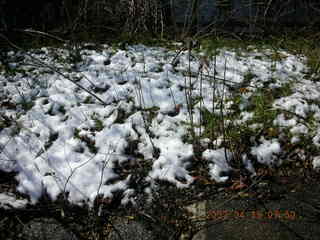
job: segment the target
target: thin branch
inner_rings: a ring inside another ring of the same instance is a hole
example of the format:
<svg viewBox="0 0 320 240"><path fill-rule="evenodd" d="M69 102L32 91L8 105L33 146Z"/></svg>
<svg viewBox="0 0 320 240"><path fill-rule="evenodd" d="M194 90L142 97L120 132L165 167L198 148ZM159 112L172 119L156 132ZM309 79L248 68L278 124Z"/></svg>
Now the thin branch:
<svg viewBox="0 0 320 240"><path fill-rule="evenodd" d="M48 33L36 30L30 29L18 29L15 31L22 32L23 32L31 34L35 34L42 35L42 36L51 38L59 41L64 43L68 43L69 41L58 37Z"/></svg>
<svg viewBox="0 0 320 240"><path fill-rule="evenodd" d="M44 67L45 67L56 73L60 75L67 80L71 82L81 89L83 90L92 96L105 106L108 104L99 97L98 96L87 89L73 80L68 76L58 69L57 68L45 63L28 53L25 54L28 56L41 66ZM9 45L10 45L15 49L22 51L23 51L23 49L10 41L7 37L0 33L0 37L6 41L7 41Z"/></svg>

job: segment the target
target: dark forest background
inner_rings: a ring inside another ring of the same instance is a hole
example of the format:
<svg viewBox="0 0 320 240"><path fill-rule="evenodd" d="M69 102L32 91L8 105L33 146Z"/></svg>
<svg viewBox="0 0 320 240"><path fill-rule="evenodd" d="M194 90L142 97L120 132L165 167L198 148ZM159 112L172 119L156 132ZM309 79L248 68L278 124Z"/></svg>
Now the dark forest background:
<svg viewBox="0 0 320 240"><path fill-rule="evenodd" d="M231 33L238 32L263 35L280 33L284 30L289 31L318 31L319 26L320 4L318 0L220 0L211 1L207 0L115 0L35 0L29 1L7 0L0 0L0 32L9 35L27 28L69 38L71 36L86 40L95 40L109 38L117 36L132 37L142 33L154 37L172 36L182 32L190 34L200 30L207 32L229 31ZM206 9L212 1L213 6L211 12ZM182 23L180 19L185 19Z"/></svg>

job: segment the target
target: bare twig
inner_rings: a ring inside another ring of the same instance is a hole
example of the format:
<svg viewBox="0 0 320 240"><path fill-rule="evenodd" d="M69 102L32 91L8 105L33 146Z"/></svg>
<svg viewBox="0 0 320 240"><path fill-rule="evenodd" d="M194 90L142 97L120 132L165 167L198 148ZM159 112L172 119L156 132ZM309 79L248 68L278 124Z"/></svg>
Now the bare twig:
<svg viewBox="0 0 320 240"><path fill-rule="evenodd" d="M107 103L95 94L90 91L81 85L62 72L62 71L55 67L45 63L32 55L28 53L25 54L28 56L37 63L41 66L47 68L63 77L67 80L71 82L78 87L86 92L92 96L105 106L107 105ZM0 37L6 41L7 41L9 45L10 45L15 49L22 51L24 50L18 46L10 41L7 37L0 33Z"/></svg>
<svg viewBox="0 0 320 240"><path fill-rule="evenodd" d="M17 29L16 31L32 34L35 34L54 39L64 43L69 43L69 41L48 33L41 31L30 29Z"/></svg>

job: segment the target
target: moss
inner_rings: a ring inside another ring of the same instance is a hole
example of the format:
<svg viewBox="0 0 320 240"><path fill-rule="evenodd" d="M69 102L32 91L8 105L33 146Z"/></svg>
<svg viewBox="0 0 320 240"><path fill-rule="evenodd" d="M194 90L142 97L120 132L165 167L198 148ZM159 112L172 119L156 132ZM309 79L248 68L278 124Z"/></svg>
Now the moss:
<svg viewBox="0 0 320 240"><path fill-rule="evenodd" d="M84 99L83 103L86 104L90 104L94 103L92 96L88 96Z"/></svg>
<svg viewBox="0 0 320 240"><path fill-rule="evenodd" d="M243 77L245 79L243 80L246 85L250 85L251 80L252 80L258 76L252 72L253 71L250 71L250 70L246 72Z"/></svg>
<svg viewBox="0 0 320 240"><path fill-rule="evenodd" d="M58 140L59 134L58 132L50 132L49 138L45 144L44 145L45 150L49 149L52 145L55 140L56 142L57 138Z"/></svg>
<svg viewBox="0 0 320 240"><path fill-rule="evenodd" d="M66 114L66 110L64 106L62 105L60 105L58 109L58 111L64 115Z"/></svg>
<svg viewBox="0 0 320 240"><path fill-rule="evenodd" d="M93 114L91 118L92 118L92 121L93 119L95 124L94 127L90 130L95 131L102 131L104 127L103 121L98 118L100 117L96 114Z"/></svg>
<svg viewBox="0 0 320 240"><path fill-rule="evenodd" d="M43 105L47 105L49 102L48 98L44 98L46 99L43 99L42 103Z"/></svg>
<svg viewBox="0 0 320 240"><path fill-rule="evenodd" d="M16 124L12 124L10 128L11 132L10 130L10 136L14 137L15 136L19 135L19 133L20 133L22 129L22 125L16 122Z"/></svg>
<svg viewBox="0 0 320 240"><path fill-rule="evenodd" d="M86 135L80 135L80 130L76 128L74 130L74 138L78 139L85 143L87 147L91 153L96 154L98 151L100 149L95 146L95 141L91 139L91 138Z"/></svg>
<svg viewBox="0 0 320 240"><path fill-rule="evenodd" d="M92 143L87 143L87 146L89 150L92 154L97 154L99 149L99 148L96 147L94 142Z"/></svg>
<svg viewBox="0 0 320 240"><path fill-rule="evenodd" d="M34 102L30 101L28 102L23 102L22 105L23 109L26 111L30 110L34 105Z"/></svg>

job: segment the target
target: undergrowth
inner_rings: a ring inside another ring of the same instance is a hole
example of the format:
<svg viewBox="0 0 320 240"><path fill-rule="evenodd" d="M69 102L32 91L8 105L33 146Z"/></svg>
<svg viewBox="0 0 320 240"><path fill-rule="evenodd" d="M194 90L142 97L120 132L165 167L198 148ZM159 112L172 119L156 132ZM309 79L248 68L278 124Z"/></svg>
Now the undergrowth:
<svg viewBox="0 0 320 240"><path fill-rule="evenodd" d="M186 79L184 88L188 105L189 121L185 122L190 132L185 138L185 142L192 143L197 156L193 161L202 161L201 170L208 164L201 158L201 154L206 148L197 146L205 139L209 139L208 148L213 149L225 148L230 150L235 157L229 163L237 170L243 170L244 166L242 155L250 156L251 146L256 146L262 138L269 140L279 137L284 153L278 157L285 161L294 156L290 153L303 149L314 154L318 152L310 136L299 136L299 142L294 143L290 142L294 134L287 128L275 125L275 120L279 114L284 114L289 118L296 114L273 108L273 102L277 99L291 95L294 91L294 80L273 88L269 86L279 81L273 77L274 66L285 58L281 51L286 50L304 58L309 68L306 75L314 81L320 81L320 48L316 46L316 40L307 41L301 38L293 39L285 37L262 43L253 41L247 42L233 39L213 38L200 39L200 48L205 54L205 58L212 59L224 52L220 49L235 50L238 57L245 57L246 53L254 51L264 51L271 47L272 52L255 58L258 60L269 59L271 67L269 80L255 87L251 84L260 77L250 70L243 74L243 85L237 86L230 84L226 78L218 79L216 72L215 65L207 65L194 74L190 69L184 73ZM154 223L162 223L159 228L163 231L185 230L181 223L188 224L188 217L181 206L186 203L178 203L169 198L178 194L185 195L170 186L170 191L157 193L153 203L158 207L152 209L147 213L140 211L137 215ZM94 123L91 129L74 128L74 138L80 141L95 155L98 151L93 136L98 132L102 131L104 127L103 119L96 113L89 117ZM151 165L137 153L138 142L131 142L126 150L126 154L135 156L141 160L132 170L129 166L118 166L119 170L125 169L133 176L130 185L135 186L145 183L143 178L147 177L147 172L144 168L152 169ZM209 79L213 82L209 91L215 92L215 97L212 101L212 110L203 106L203 88L199 93L195 93L190 79L195 77L199 81L208 81L202 75L210 75ZM149 129L153 119L158 115L159 107L153 107L147 108L141 101L137 110L142 111L144 124L151 141L153 134ZM78 64L83 59L79 55L81 47L77 45L77 48L69 48L75 53L71 52L67 59L58 59L65 64ZM115 204L112 199L97 198L96 209L108 206L119 207L120 197ZM177 48L172 42L153 39L144 39L143 43L148 43L152 45L168 46L172 48ZM185 51L200 59L199 50L183 43L176 52ZM26 99L21 93L21 103L16 104L25 111L32 109L34 99ZM66 115L66 110L62 105L53 110L53 105L48 109L48 114L53 116L57 114ZM315 120L312 115L298 120L307 126L314 128ZM58 137L58 133L52 132L44 146L45 150L49 148ZM3 116L0 120L0 131L12 125L9 118ZM125 112L120 107L114 123L123 123L125 119ZM229 90L231 94L227 95L217 90L218 80L224 89ZM89 104L94 102L94 96L89 95L83 100L82 104ZM99 216L97 212L93 213L95 218L90 219L92 224L97 226ZM200 122L196 122L193 115L198 111L200 115ZM140 82L137 86L137 95L142 99ZM193 169L193 176L202 175L199 169ZM154 158L159 157L160 153L154 146ZM171 113L173 117L179 114L179 109L175 112ZM305 154L310 164L311 154ZM145 199L139 199L139 203L142 207ZM13 132L15 136L21 130L18 128ZM77 152L84 152L82 145ZM124 48L133 41L124 43ZM44 98L44 104L49 104L48 100ZM230 66L226 63L224 71ZM167 210L159 212L158 208ZM139 189L140 194L145 189ZM159 186L164 183L156 182ZM188 195L189 200L194 197ZM0 102L5 107L4 101ZM319 101L313 104L319 105ZM152 214L151 220L148 214ZM140 172L144 177L139 176ZM120 42L121 47L124 42ZM100 234L103 235L100 228Z"/></svg>

